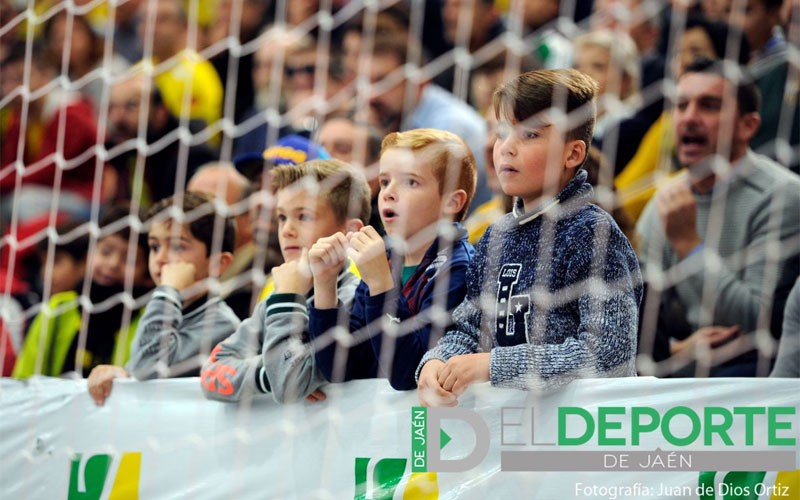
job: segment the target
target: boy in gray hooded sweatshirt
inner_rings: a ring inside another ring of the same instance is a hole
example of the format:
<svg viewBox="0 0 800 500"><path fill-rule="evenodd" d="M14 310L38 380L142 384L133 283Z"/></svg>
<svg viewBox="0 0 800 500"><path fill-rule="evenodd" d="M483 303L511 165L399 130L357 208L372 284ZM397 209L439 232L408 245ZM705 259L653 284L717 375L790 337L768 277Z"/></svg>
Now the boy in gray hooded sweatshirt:
<svg viewBox="0 0 800 500"><path fill-rule="evenodd" d="M131 348L131 355L125 369L110 365L99 365L91 371L87 384L90 394L98 405L102 405L110 393L114 378L133 376L139 380L163 377L197 376L200 365L212 347L235 332L240 323L235 314L218 296L209 295L207 278L220 276L231 263L235 234L232 218L219 218L214 211L212 198L206 194L187 192L181 196L164 199L152 207L148 215L148 263L150 274L157 286L138 325ZM217 220L222 220L223 227L220 235L215 234ZM183 215L179 219L172 210L177 209Z"/></svg>
<svg viewBox="0 0 800 500"><path fill-rule="evenodd" d="M278 223L278 236L285 263L273 269L270 280L265 288L267 295L256 307L251 317L245 320L237 331L213 350L201 373L201 383L206 398L229 402L259 394L271 393L275 401L283 403L308 398L313 400L325 398L318 389L326 382L317 368L308 332L308 307L313 299L313 281L308 262L308 250L318 239L340 232L358 232L370 215L370 191L366 180L360 171L338 160L314 160L298 165L276 166L270 173ZM360 280L355 266L349 261L339 272L337 282L339 308L349 308Z"/></svg>

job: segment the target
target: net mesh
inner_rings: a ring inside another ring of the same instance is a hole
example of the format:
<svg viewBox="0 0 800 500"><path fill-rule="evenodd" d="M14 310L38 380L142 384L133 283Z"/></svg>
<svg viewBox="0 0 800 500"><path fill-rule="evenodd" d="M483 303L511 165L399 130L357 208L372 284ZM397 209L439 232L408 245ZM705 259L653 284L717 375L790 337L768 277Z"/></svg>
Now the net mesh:
<svg viewBox="0 0 800 500"><path fill-rule="evenodd" d="M559 16L532 32L527 25L526 1L507 2L507 31L477 48L470 47L472 21L467 2L459 2L454 48L431 50L433 16L441 15L437 2L351 1L290 2L279 0L265 10L255 1L188 1L186 11L186 53L164 57L161 51L173 33L157 1L96 1L4 2L0 37L9 51L14 39L22 41L24 65L19 76L4 70L0 115L4 131L2 149L11 149L8 132L17 119L16 156L0 167L3 271L3 327L12 334L9 349L20 351L25 330L35 316L46 312L53 296L52 277L57 264L56 248L88 236L88 259L79 293L70 301L59 305L62 311L79 303L82 315L78 346L85 346L89 315L123 305L122 331L127 331L137 312L148 302L148 295L138 293L137 258L137 238L149 229L143 214L156 191L176 192L176 220L194 221L203 212L180 214L180 192L196 169L191 163L199 148L207 148L223 163L237 157L237 141L254 132L265 146L274 145L287 127L313 133L328 117L348 107L358 119L375 120L371 100L402 85L400 118L413 115L412 103L421 82L449 80L453 95L465 102L486 106L474 92L479 69L500 60L498 82L511 79L531 63L541 66L557 55L556 38L567 43L613 18L617 27L661 27L670 59L679 52L689 17L676 1L668 24L664 24L662 2L596 2L595 11L586 12L582 2L559 2ZM678 373L700 376L754 348L755 373L767 375L777 347L774 309L782 308L800 247L793 193L771 186L773 193L760 221L735 223L762 225L761 238L722 255L719 249L729 247L734 198L713 196L708 207L704 257L662 264L664 241L635 241L641 253L647 248L657 265L646 268L647 289L640 312L638 372L666 376ZM706 278L691 291L692 327L714 327L734 302L747 305L748 311L732 317L749 321L735 341L718 348L708 341L682 345L681 355L659 362L650 355L658 330L673 317L664 308L664 296L682 294L681 286L698 274ZM664 140L652 154L658 165L616 193L613 186L618 150L630 140L621 129L606 129L602 161L598 161L596 200L610 212L663 184L674 172L671 147ZM798 84L797 9L793 11L785 35L788 42L782 55L786 75L775 91L784 95L772 136L755 148L796 169L797 151L792 139ZM129 229L122 290L98 302L91 302L90 286L94 264L100 256L97 243L124 228ZM554 294L544 277L528 291L533 306L550 312L587 296L589 310L606 307L599 297L625 287L627 282L584 280ZM256 222L274 217L275 198L263 182L264 170L258 168L249 174L256 187L252 195L226 203L227 181L220 183L208 209L218 220L254 213ZM275 230L252 221L257 251L253 266L224 283L209 277L211 295L249 289L253 305L267 281L269 256L264 249L275 246ZM403 5L409 22L406 63L375 79L381 58L371 56L387 20L379 15ZM657 117L677 94L672 69L662 62L663 78L646 84L637 95L637 110L655 106ZM266 86L255 90L255 112L248 115L240 108L243 67L260 65L258 51L270 46ZM129 9L137 3L143 62L120 64ZM354 337L345 332L346 323L318 341L317 345L338 344L336 374L345 368L347 347L371 336L367 327ZM96 127L82 130L65 112L76 92L90 96L96 113ZM385 369L390 370L394 340L416 329L419 317L397 325L382 324L387 335L381 359ZM311 74L287 76L286 66L296 61L308 36L313 36ZM433 294L436 299L426 314L438 337L451 316L442 294ZM607 116L630 108L617 82L599 103ZM93 66L78 67L85 38L75 38L85 18L92 29ZM608 254L608 233L594 234L592 269L602 269ZM226 60L218 83L200 81L199 61ZM138 99L120 104L111 100L114 88L133 82L143 85ZM127 136L112 141L119 105L135 114ZM105 207L129 201L128 216L104 225L101 221ZM167 106L177 125L159 137L151 134L154 126ZM554 124L581 122L583 116L558 106L549 115ZM742 33L731 31L723 55L734 61L742 46ZM359 19L356 54L348 54L344 27ZM86 217L66 233L56 230L65 210ZM273 16L272 28L251 34L253 12ZM58 117L52 139L35 118L43 113ZM613 61L607 75L609 81L623 81L623 62ZM557 258L552 245L545 245L533 267ZM495 309L493 296L474 300L487 316ZM718 158L726 158L735 143L720 136ZM43 145L52 140L53 151L35 158L32 143ZM222 250L222 231L217 224L210 253ZM216 113L202 114L203 99L216 100ZM775 68L766 63L751 68L758 78ZM125 157L127 170L110 170L109 162ZM63 43L55 44L56 21L62 22ZM31 268L25 259L38 253L42 263ZM22 178L50 178L31 188ZM161 88L161 103L149 98L155 87ZM150 160L164 157L175 163L154 165ZM716 171L725 173L730 166L721 160ZM36 68L48 57L49 71ZM149 177L154 169L172 174ZM600 12L603 3L613 3L611 10ZM347 55L354 55L355 66L348 67ZM73 148L89 134L89 144ZM543 235L544 241L553 242L556 235ZM41 285L28 281L38 273ZM175 96L164 88L174 84ZM163 83L168 74L175 82Z"/></svg>

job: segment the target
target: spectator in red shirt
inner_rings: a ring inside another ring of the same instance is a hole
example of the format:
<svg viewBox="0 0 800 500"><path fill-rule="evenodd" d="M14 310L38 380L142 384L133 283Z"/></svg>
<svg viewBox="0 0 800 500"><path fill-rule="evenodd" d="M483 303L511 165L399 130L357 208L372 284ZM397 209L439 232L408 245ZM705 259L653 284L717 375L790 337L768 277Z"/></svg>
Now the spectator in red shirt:
<svg viewBox="0 0 800 500"><path fill-rule="evenodd" d="M26 96L24 83L25 67L25 48L23 44L14 48L0 64L3 68L2 89L3 96L15 95L10 104L11 114L8 124L0 140L3 145L0 155L0 222L11 220L12 210L16 211L17 219L23 221L49 212L53 204L57 204L57 210L81 217L88 215L96 175L102 175L102 169L96 169L97 159L93 150L97 143L97 123L91 103L78 93L63 90L53 83L57 72L44 57L30 58L30 70Z"/></svg>

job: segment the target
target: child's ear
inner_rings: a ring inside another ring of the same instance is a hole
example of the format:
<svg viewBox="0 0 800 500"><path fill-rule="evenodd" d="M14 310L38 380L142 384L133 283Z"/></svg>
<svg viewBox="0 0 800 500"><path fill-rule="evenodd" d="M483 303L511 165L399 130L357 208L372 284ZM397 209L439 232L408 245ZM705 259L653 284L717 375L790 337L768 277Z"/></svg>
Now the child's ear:
<svg viewBox="0 0 800 500"><path fill-rule="evenodd" d="M345 234L352 232L354 233L360 231L361 228L364 227L364 223L360 219L356 218L346 220L346 229Z"/></svg>
<svg viewBox="0 0 800 500"><path fill-rule="evenodd" d="M582 140L570 140L565 144L564 159L564 166L568 169L574 169L583 164L587 154L587 144Z"/></svg>
<svg viewBox="0 0 800 500"><path fill-rule="evenodd" d="M218 264L218 276L214 276L217 277L222 276L226 271L233 261L233 254L230 252L221 252L217 254Z"/></svg>
<svg viewBox="0 0 800 500"><path fill-rule="evenodd" d="M467 194L463 189L459 189L445 195L445 199L443 199L443 213L450 215L456 215L463 209L467 201Z"/></svg>

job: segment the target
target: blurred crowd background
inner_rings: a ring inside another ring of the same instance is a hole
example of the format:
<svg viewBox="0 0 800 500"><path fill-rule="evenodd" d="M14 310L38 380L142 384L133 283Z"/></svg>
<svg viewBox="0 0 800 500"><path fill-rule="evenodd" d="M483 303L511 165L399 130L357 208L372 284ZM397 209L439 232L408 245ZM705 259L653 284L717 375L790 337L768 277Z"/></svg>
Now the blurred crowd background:
<svg viewBox="0 0 800 500"><path fill-rule="evenodd" d="M330 156L364 167L377 197L376 168L382 137L389 132L424 127L444 128L461 136L471 147L480 166L479 185L467 224L473 242L512 205L494 180L491 156L494 134L493 89L528 69L575 67L596 79L600 89L595 137L588 168L598 203L612 213L632 240L639 215L661 182L679 172L670 123L676 79L695 58L724 59L750 72L761 92L761 126L749 146L798 174L800 50L800 3L796 0L440 0L436 1L274 0L73 0L68 2L0 0L0 326L3 330L4 374L9 374L31 318L57 293L78 289L91 305L110 297L113 308L140 310L152 285L146 271L141 214L156 201L188 189L214 193L218 212L237 220L236 263L223 278L221 292L241 317L249 316L272 266L281 264L264 177L271 165ZM754 336L730 360L747 351L759 353L768 365L755 363L747 374L767 374L780 332L782 305L765 324L771 343ZM104 256L115 286L96 298L86 283L96 278L95 261ZM642 372L664 375L680 374L680 365L652 365L677 353L644 353ZM97 242L125 225L131 238L117 253ZM699 370L694 356L687 373L710 375L718 365L706 350ZM784 242L784 255L797 260L798 230ZM658 321L659 308L644 303L643 323Z"/></svg>

